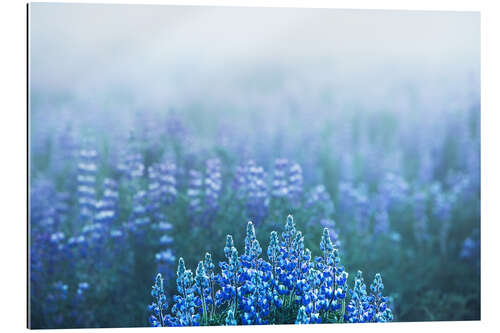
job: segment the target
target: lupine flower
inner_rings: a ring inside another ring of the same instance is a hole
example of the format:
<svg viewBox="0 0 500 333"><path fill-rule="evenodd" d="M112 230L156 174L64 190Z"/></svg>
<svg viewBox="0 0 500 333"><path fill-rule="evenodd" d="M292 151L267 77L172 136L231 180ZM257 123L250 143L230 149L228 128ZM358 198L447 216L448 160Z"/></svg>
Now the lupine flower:
<svg viewBox="0 0 500 333"><path fill-rule="evenodd" d="M218 208L218 201L221 190L222 185L220 159L210 159L206 163L205 189L205 203L209 212L212 212Z"/></svg>
<svg viewBox="0 0 500 333"><path fill-rule="evenodd" d="M167 312L168 304L167 299L164 293L163 279L161 274L157 274L155 279L155 283L152 288L151 294L153 298L153 303L147 307L151 314L149 318L150 324L153 327L160 327L167 326L168 322L168 317Z"/></svg>
<svg viewBox="0 0 500 333"><path fill-rule="evenodd" d="M352 183L346 182L339 182L339 193L341 210L344 214L348 214L345 218L352 218L356 223L356 227L359 232L368 232L370 213L370 203L368 199L366 187L362 184L356 187Z"/></svg>
<svg viewBox="0 0 500 333"><path fill-rule="evenodd" d="M122 163L119 164L119 170L125 173L126 176L129 181L135 181L143 177L145 168L144 165L143 156L138 153L134 153L126 152Z"/></svg>
<svg viewBox="0 0 500 333"><path fill-rule="evenodd" d="M190 214L195 214L201 212L202 208L202 188L203 182L201 173L195 170L189 170L189 183L187 193L188 198L189 202L189 210Z"/></svg>
<svg viewBox="0 0 500 333"><path fill-rule="evenodd" d="M320 221L320 225L329 230L332 241L335 246L339 248L341 247L341 243L338 236L337 232L335 230L336 226L336 222L334 220L330 219L321 219Z"/></svg>
<svg viewBox="0 0 500 333"><path fill-rule="evenodd" d="M372 306L374 314L373 317L373 321L378 322L389 322L393 320L393 315L391 310L388 306L388 298L383 296L382 294L384 287L380 273L377 273L372 284L370 285Z"/></svg>
<svg viewBox="0 0 500 333"><path fill-rule="evenodd" d="M219 263L221 273L216 275L210 254L206 254L204 260L199 262L195 276L185 268L184 260L180 257L177 273L177 291L172 308L172 314L166 322L171 326L179 326L208 324L210 318L214 317L216 309L225 304L228 311L225 319L226 325L235 325L240 320L243 325L252 324L268 324L273 319L272 315L281 310L286 305L288 310L293 305L299 305L296 323L320 323L322 318L334 315L340 321L345 320L351 322L392 321L392 313L388 306L388 299L382 296L383 285L379 273L371 286L372 295L368 295L360 271L357 276L348 302L347 273L341 265L339 251L331 240L329 231L325 228L320 242L321 256L312 261L311 250L304 248L304 238L301 232L297 230L293 218L290 214L286 219L285 229L280 240L276 231L271 232L270 242L267 250L268 262L260 257L262 250L256 237L255 228L252 222L248 222L243 255L239 256L231 235L227 235L224 250L226 261ZM220 288L215 292L215 280ZM153 318L152 324L157 325L158 321Z"/></svg>
<svg viewBox="0 0 500 333"><path fill-rule="evenodd" d="M77 178L78 184L77 188L80 218L83 223L92 223L95 211L96 195L96 191L95 187L96 183L97 163L96 165L97 157L97 151L93 149L81 149L79 153L78 173Z"/></svg>
<svg viewBox="0 0 500 333"><path fill-rule="evenodd" d="M363 279L361 271L358 271L354 283L354 287L350 291L351 296L351 300L347 307L346 320L353 323L360 323L367 322L371 321L373 314L372 310L366 290L366 286Z"/></svg>
<svg viewBox="0 0 500 333"><path fill-rule="evenodd" d="M263 168L256 165L253 161L249 161L246 166L247 170L247 174L245 186L244 185L246 200L246 208L248 216L257 223L263 220L268 215L269 200L269 196L266 182L265 181L265 174Z"/></svg>
<svg viewBox="0 0 500 333"><path fill-rule="evenodd" d="M288 180L287 175L288 163L288 159L276 159L275 162L273 178L272 185L272 196L280 198L285 197L289 195Z"/></svg>
<svg viewBox="0 0 500 333"><path fill-rule="evenodd" d="M107 178L104 181L104 187L102 197L102 199L96 202L96 212L95 221L105 226L109 229L115 220L116 218L118 206L118 195L117 186L116 182L111 179Z"/></svg>
<svg viewBox="0 0 500 333"><path fill-rule="evenodd" d="M290 167L289 173L288 186L289 195L292 200L296 201L302 193L303 189L303 181L302 170L301 166L297 163L292 163Z"/></svg>
<svg viewBox="0 0 500 333"><path fill-rule="evenodd" d="M68 295L68 285L60 281L56 281L58 282L53 283L47 297L43 311L46 317L51 323L51 325L61 325L64 319L65 311L60 311L59 307L64 304L67 299Z"/></svg>
<svg viewBox="0 0 500 333"><path fill-rule="evenodd" d="M210 297L210 289L209 291L210 284L210 280L206 273L204 263L203 261L200 261L196 270L195 282L196 288L197 293L201 299L202 307L202 314L204 319L205 325L208 320L208 315L207 298Z"/></svg>
<svg viewBox="0 0 500 333"><path fill-rule="evenodd" d="M141 191L136 192L133 198L133 206L131 215L130 215L128 227L133 231L139 231L143 226L147 225L151 222L147 212L146 204L147 194L145 191L139 190Z"/></svg>
<svg viewBox="0 0 500 333"><path fill-rule="evenodd" d="M388 210L395 206L400 205L406 201L409 193L409 184L400 176L393 173L387 173L381 182L378 187L378 193L381 200L385 201Z"/></svg>
<svg viewBox="0 0 500 333"><path fill-rule="evenodd" d="M216 281L215 266L212 261L212 259L211 254L207 252L205 255L204 264L205 271L209 280L209 294L207 298L207 302L210 307L210 317L213 317L215 313L216 308L215 297L215 285Z"/></svg>
<svg viewBox="0 0 500 333"><path fill-rule="evenodd" d="M440 246L441 254L445 254L447 249L446 247L447 243L447 237L451 222L451 217L453 205L456 198L453 193L446 193L443 189L440 183L434 183L430 190L434 200L434 203L432 212L436 219L440 222L441 226L440 231Z"/></svg>
<svg viewBox="0 0 500 333"><path fill-rule="evenodd" d="M179 263L177 273L177 290L180 295L174 296L174 303L171 309L173 316L170 326L196 326L200 324L200 315L197 304L200 298L194 295L194 280L192 271L186 269L183 258L179 258Z"/></svg>
<svg viewBox="0 0 500 333"><path fill-rule="evenodd" d="M160 205L171 205L175 200L177 195L175 174L176 172L176 166L172 163L166 162L164 163L160 163L153 165L148 168L148 177L149 181L148 188L148 198L150 207L149 210L154 214L158 214L160 210Z"/></svg>

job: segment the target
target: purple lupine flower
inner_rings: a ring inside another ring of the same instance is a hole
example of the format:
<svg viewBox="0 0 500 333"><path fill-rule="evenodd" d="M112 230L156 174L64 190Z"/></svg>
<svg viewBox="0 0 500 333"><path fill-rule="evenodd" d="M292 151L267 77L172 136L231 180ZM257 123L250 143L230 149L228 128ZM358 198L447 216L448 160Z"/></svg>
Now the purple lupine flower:
<svg viewBox="0 0 500 333"><path fill-rule="evenodd" d="M347 218L351 218L355 221L357 230L361 232L368 232L371 209L366 187L363 183L355 187L351 182L339 182L339 203L341 208L339 211L346 215Z"/></svg>
<svg viewBox="0 0 500 333"><path fill-rule="evenodd" d="M201 200L203 194L202 190L203 184L202 177L201 173L193 169L189 171L189 182L187 191L187 195L189 203L189 214L196 214L202 211L202 198Z"/></svg>
<svg viewBox="0 0 500 333"><path fill-rule="evenodd" d="M265 181L265 174L263 168L256 165L253 161L249 161L247 165L248 170L246 188L246 205L247 213L250 219L257 223L261 221L266 216L267 216L269 204L269 196L266 182Z"/></svg>
<svg viewBox="0 0 500 333"><path fill-rule="evenodd" d="M117 168L120 173L124 174L127 180L134 182L142 178L145 172L144 159L141 154L131 147L128 147L122 151L121 151Z"/></svg>
<svg viewBox="0 0 500 333"><path fill-rule="evenodd" d="M115 181L106 177L103 184L103 191L102 196L100 200L96 202L96 209L95 222L102 224L108 231L115 220L116 220L118 207L118 194L117 185Z"/></svg>
<svg viewBox="0 0 500 333"><path fill-rule="evenodd" d="M55 154L51 154L52 158L51 167L56 173L60 173L68 171L73 177L75 169L74 166L75 158L78 158L79 148L78 139L75 132L69 123L63 128L56 128L55 139L53 143L55 147L51 148L58 152Z"/></svg>
<svg viewBox="0 0 500 333"><path fill-rule="evenodd" d="M176 185L176 166L174 163L166 162L160 165L159 170L159 178L161 190L160 192L162 196L161 198L162 202L166 205L173 203L176 199L177 194Z"/></svg>
<svg viewBox="0 0 500 333"><path fill-rule="evenodd" d="M218 201L220 194L222 186L221 173L221 167L219 159L216 158L207 160L206 165L206 174L204 183L205 197L205 202L207 210L211 212L215 211L218 207Z"/></svg>
<svg viewBox="0 0 500 333"><path fill-rule="evenodd" d="M161 204L162 205L168 205L174 202L177 195L175 174L176 172L176 168L175 164L168 162L155 164L148 168L148 174L149 181L148 188L148 195L152 211L158 211Z"/></svg>
<svg viewBox="0 0 500 333"><path fill-rule="evenodd" d="M386 202L387 208L389 210L394 206L402 205L407 199L409 192L409 184L401 176L391 173L387 173L381 182L378 187L378 192L379 196L383 197Z"/></svg>
<svg viewBox="0 0 500 333"><path fill-rule="evenodd" d="M148 198L148 210L152 215L156 215L160 213L161 202L162 194L162 190L159 177L160 171L160 166L156 164L149 167L148 170L148 190L147 194Z"/></svg>
<svg viewBox="0 0 500 333"><path fill-rule="evenodd" d="M288 176L288 165L289 163L287 159L280 158L275 160L275 164L272 183L272 193L271 191L273 197L282 198L287 197L289 194L288 179L287 174Z"/></svg>
<svg viewBox="0 0 500 333"><path fill-rule="evenodd" d="M68 192L57 192L55 198L54 206L56 217L56 227L62 224L66 221L69 216L70 212L70 207L69 202L70 196Z"/></svg>
<svg viewBox="0 0 500 333"><path fill-rule="evenodd" d="M440 233L440 246L441 254L445 254L447 249L447 239L451 223L452 209L454 204L455 198L454 193L447 193L442 187L441 183L435 183L430 187L431 194L433 198L434 203L432 212L435 218L439 221L441 226Z"/></svg>
<svg viewBox="0 0 500 333"><path fill-rule="evenodd" d="M132 212L129 219L128 224L128 228L135 232L140 231L143 227L147 225L151 222L149 217L147 213L147 205L146 201L147 197L147 193L142 190L138 190L133 197L132 204L133 205Z"/></svg>
<svg viewBox="0 0 500 333"><path fill-rule="evenodd" d="M246 195L248 180L248 164L243 164L245 165L240 165L236 167L236 169L232 187L238 199L243 199Z"/></svg>
<svg viewBox="0 0 500 333"><path fill-rule="evenodd" d="M78 173L77 178L78 185L77 189L79 209L79 214L80 220L84 223L92 223L95 211L96 195L96 191L95 187L96 183L97 165L97 160L98 154L96 150L92 149L81 149L79 153Z"/></svg>
<svg viewBox="0 0 500 333"><path fill-rule="evenodd" d="M297 163L292 163L289 170L288 187L289 197L294 201L298 200L303 190L303 181L302 170L301 166Z"/></svg>

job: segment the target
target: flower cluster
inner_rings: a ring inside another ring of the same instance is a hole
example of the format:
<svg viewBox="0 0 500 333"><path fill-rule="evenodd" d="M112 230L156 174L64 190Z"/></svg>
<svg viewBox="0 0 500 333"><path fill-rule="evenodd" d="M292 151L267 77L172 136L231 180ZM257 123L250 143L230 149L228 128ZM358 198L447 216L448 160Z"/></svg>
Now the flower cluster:
<svg viewBox="0 0 500 333"><path fill-rule="evenodd" d="M275 160L274 171L272 183L272 196L278 198L287 198L294 201L298 200L303 190L303 182L302 169L299 163L290 162L286 159L280 158Z"/></svg>
<svg viewBox="0 0 500 333"><path fill-rule="evenodd" d="M233 185L233 187L236 192L237 197L244 201L247 214L253 221L257 223L266 217L268 213L269 203L269 195L268 186L266 182L266 174L262 166L257 165L252 159L245 164L238 167L236 173Z"/></svg>
<svg viewBox="0 0 500 333"><path fill-rule="evenodd" d="M161 163L153 165L148 168L148 176L149 180L148 189L148 194L150 205L151 205L150 210L156 213L158 212L160 205L170 205L175 201L177 194L175 172L176 174L176 165L169 162Z"/></svg>
<svg viewBox="0 0 500 333"><path fill-rule="evenodd" d="M331 239L329 230L324 228L320 244L321 255L313 258L310 250L304 247L304 238L301 232L297 230L293 217L289 215L280 238L276 231L272 231L267 249L267 261L260 257L263 251L258 240L253 223L248 221L243 254L239 255L231 235L227 235L224 250L225 261L219 263L220 273L216 274L210 253L198 264L195 275L185 267L184 259L180 257L177 272L177 294L173 298L173 304L168 314L162 284L162 275L158 274L153 289L154 302L148 307L152 314L150 320L151 326L191 326L217 324L233 325L268 324L288 323L281 318L287 313L296 313L291 317L296 324L303 324L327 322L384 322L393 320L392 312L387 304L388 300L381 294L384 288L380 274L376 275L368 296L360 271L357 275L352 289L348 289L348 274L342 266L338 249Z"/></svg>
<svg viewBox="0 0 500 333"><path fill-rule="evenodd" d="M373 282L370 286L370 295L367 291L361 271L358 271L355 280L353 289L349 290L351 296L351 300L347 306L345 317L346 321L354 323L373 322L388 322L393 320L393 315L391 310L388 306L388 298L381 295L384 288L380 274L377 273Z"/></svg>

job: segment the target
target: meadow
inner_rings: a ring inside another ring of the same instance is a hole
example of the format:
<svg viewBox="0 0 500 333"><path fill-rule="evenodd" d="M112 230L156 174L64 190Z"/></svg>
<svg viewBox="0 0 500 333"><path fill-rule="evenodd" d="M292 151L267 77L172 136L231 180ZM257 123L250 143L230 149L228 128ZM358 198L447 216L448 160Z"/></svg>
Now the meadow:
<svg viewBox="0 0 500 333"><path fill-rule="evenodd" d="M480 108L478 96L430 107L416 96L408 108L333 103L330 93L320 93L321 107L304 108L294 101L260 110L241 109L198 103L175 109L134 109L125 123L118 108L87 113L62 95L56 102L42 103L34 94L30 116L29 215L30 322L33 328L158 326L384 321L480 320ZM50 113L51 107L62 111Z"/></svg>

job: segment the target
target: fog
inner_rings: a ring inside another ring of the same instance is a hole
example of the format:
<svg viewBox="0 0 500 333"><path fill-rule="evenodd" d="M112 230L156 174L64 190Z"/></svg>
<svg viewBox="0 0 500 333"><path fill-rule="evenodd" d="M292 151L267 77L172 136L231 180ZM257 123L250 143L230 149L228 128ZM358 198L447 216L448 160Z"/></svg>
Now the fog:
<svg viewBox="0 0 500 333"><path fill-rule="evenodd" d="M131 108L165 109L171 107L181 108L191 102L232 107L235 111L252 106L258 108L281 108L283 100L291 97L305 107L318 107L318 94L327 91L339 100L381 107L391 105L390 109L404 110L406 90L416 86L421 97L433 101L460 98L478 93L480 58L479 12L428 12L318 9L248 8L120 5L64 4L34 3L30 7L31 94L39 99L31 106L54 105L54 97L67 96L79 104L100 108L104 105L125 105Z"/></svg>

